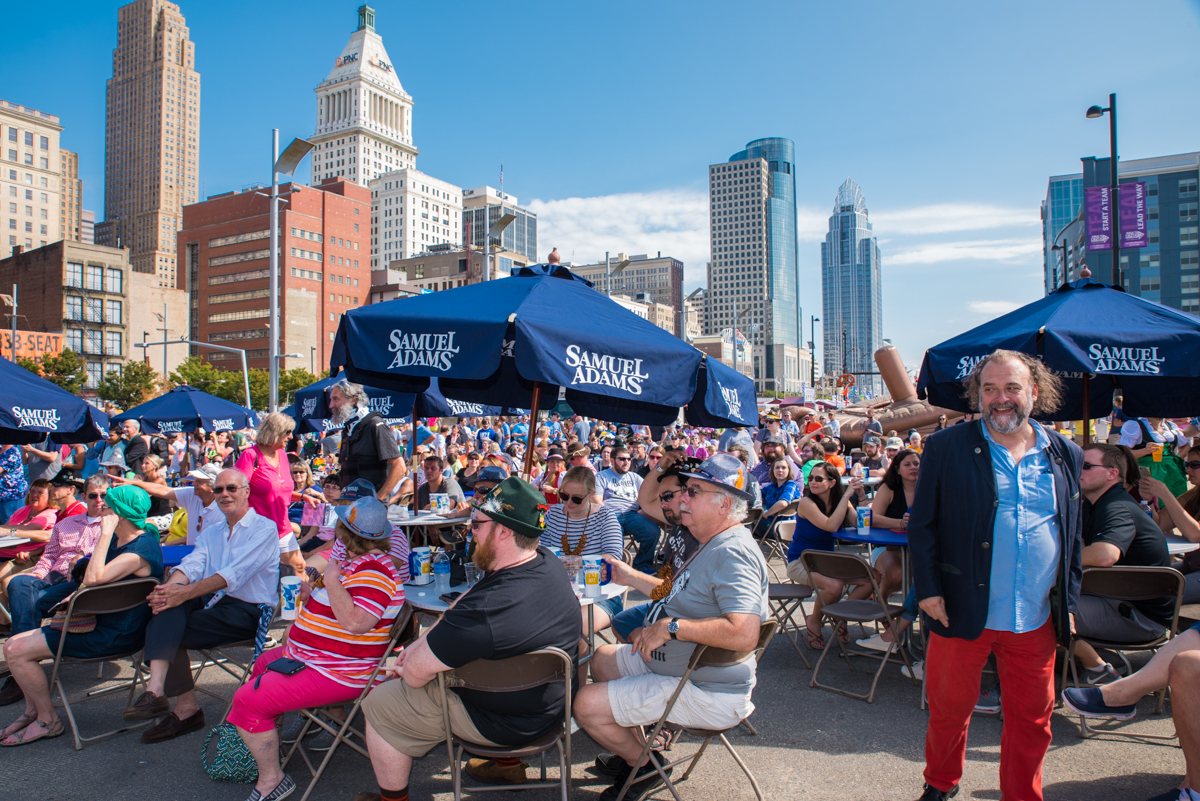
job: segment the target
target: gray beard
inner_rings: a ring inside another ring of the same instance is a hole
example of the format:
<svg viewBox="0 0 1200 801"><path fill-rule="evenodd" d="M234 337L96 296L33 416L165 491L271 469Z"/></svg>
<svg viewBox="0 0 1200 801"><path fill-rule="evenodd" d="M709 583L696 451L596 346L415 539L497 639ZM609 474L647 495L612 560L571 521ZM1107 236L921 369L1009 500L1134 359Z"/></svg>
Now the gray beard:
<svg viewBox="0 0 1200 801"><path fill-rule="evenodd" d="M1012 434L1026 422L1032 409L1032 400L1015 405L1012 415L1007 423L1002 424L994 417L990 407L983 407L982 414L985 424L992 430L1001 434Z"/></svg>
<svg viewBox="0 0 1200 801"><path fill-rule="evenodd" d="M357 407L353 407L346 405L339 408L333 415L332 419L335 424L341 425L345 424L350 417L361 408Z"/></svg>

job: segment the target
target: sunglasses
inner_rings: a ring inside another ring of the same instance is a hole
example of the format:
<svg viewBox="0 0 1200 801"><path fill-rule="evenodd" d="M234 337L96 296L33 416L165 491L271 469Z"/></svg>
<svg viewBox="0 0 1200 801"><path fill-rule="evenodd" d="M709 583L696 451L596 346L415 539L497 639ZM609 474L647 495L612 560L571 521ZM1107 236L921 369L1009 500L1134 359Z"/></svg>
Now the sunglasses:
<svg viewBox="0 0 1200 801"><path fill-rule="evenodd" d="M568 501L577 505L581 505L587 500L587 496L561 495L562 498Z"/></svg>
<svg viewBox="0 0 1200 801"><path fill-rule="evenodd" d="M1185 461L1185 468L1193 470L1200 470L1200 461Z"/></svg>
<svg viewBox="0 0 1200 801"><path fill-rule="evenodd" d="M648 458L652 460L657 460L661 458L661 454L650 454Z"/></svg>
<svg viewBox="0 0 1200 801"><path fill-rule="evenodd" d="M243 488L239 485L226 485L222 486L214 486L213 491L214 495L225 493L233 494Z"/></svg>
<svg viewBox="0 0 1200 801"><path fill-rule="evenodd" d="M632 457L626 456L622 457L614 457L615 462L616 461L630 461Z"/></svg>
<svg viewBox="0 0 1200 801"><path fill-rule="evenodd" d="M695 486L690 486L681 491L686 493L688 497L694 499L703 494L719 494L720 490L705 490Z"/></svg>
<svg viewBox="0 0 1200 801"><path fill-rule="evenodd" d="M670 503L675 497L683 492L683 490L678 490L674 491L669 491L661 493L659 497L660 502L664 504Z"/></svg>
<svg viewBox="0 0 1200 801"><path fill-rule="evenodd" d="M1085 471L1093 469L1099 469L1105 466L1101 464L1093 464L1085 461L1082 466L1082 470Z"/></svg>
<svg viewBox="0 0 1200 801"><path fill-rule="evenodd" d="M106 493L88 493L86 497L90 500L104 499L106 497Z"/></svg>
<svg viewBox="0 0 1200 801"><path fill-rule="evenodd" d="M809 484L816 483L824 483L833 481L828 476L820 475L810 475L808 482Z"/></svg>
<svg viewBox="0 0 1200 801"><path fill-rule="evenodd" d="M472 532L477 530L486 524L493 523L496 521L490 520L482 520L472 519L470 522L469 527Z"/></svg>

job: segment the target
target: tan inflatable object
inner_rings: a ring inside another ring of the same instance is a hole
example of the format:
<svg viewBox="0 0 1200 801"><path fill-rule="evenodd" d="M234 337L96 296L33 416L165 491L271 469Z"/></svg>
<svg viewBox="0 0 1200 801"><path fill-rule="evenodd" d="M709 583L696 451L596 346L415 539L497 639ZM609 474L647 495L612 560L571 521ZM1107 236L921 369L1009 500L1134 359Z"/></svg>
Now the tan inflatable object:
<svg viewBox="0 0 1200 801"><path fill-rule="evenodd" d="M893 346L887 345L876 351L874 357L889 394L858 403L835 412L834 416L840 424L840 438L846 446L861 446L863 432L867 424L866 409L871 408L885 435L891 430L896 430L902 439L906 439L909 429L916 429L923 437L935 430L940 415L945 414L949 425L964 415L960 412L934 406L917 398L916 388L909 376L897 351Z"/></svg>

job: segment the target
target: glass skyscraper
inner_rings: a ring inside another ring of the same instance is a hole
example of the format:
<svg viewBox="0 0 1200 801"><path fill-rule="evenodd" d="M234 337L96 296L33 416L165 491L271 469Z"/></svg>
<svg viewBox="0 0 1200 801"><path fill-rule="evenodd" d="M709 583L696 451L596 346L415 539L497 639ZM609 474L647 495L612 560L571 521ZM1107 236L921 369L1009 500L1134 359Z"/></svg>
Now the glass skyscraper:
<svg viewBox="0 0 1200 801"><path fill-rule="evenodd" d="M711 335L736 326L751 344L758 389L794 394L806 377L799 374L800 322L797 271L796 194L793 141L785 138L765 138L752 141L725 163L710 165L710 217L711 257L705 301L704 332Z"/></svg>
<svg viewBox="0 0 1200 801"><path fill-rule="evenodd" d="M821 244L822 267L824 371L827 375L856 374L856 386L877 395L882 391L879 376L864 374L876 372L873 355L882 345L882 296L880 252L860 187L848 178L838 191L825 242Z"/></svg>

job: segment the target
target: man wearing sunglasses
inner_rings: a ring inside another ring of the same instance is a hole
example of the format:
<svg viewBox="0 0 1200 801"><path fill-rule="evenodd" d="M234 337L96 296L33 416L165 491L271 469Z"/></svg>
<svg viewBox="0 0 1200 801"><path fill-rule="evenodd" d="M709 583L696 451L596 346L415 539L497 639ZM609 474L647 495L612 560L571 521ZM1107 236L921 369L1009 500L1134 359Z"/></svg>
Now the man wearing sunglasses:
<svg viewBox="0 0 1200 801"><path fill-rule="evenodd" d="M72 569L81 558L90 557L101 535L101 516L105 508L104 497L109 485L109 478L102 474L94 474L85 481L86 513L66 517L54 526L41 558L32 568L7 579L7 590L13 635L38 628L51 608L70 595L79 585L71 581ZM7 705L23 698L23 693L11 675L0 689L0 705Z"/></svg>
<svg viewBox="0 0 1200 801"><path fill-rule="evenodd" d="M277 524L250 508L248 478L238 469L225 469L216 476L213 492L222 517L199 533L194 548L171 573L168 579L149 594L148 601L153 615L146 629L144 657L151 670L144 693L122 713L126 722L163 718L141 734L143 743L162 742L203 728L206 723L195 692L187 649L205 649L266 636L263 624L278 603L279 564ZM170 708L170 697L178 698L173 712Z"/></svg>
<svg viewBox="0 0 1200 801"><path fill-rule="evenodd" d="M112 478L113 486L132 484L145 490L151 497L169 500L186 511L187 530L186 545L193 545L204 529L219 522L224 517L216 502L213 490L215 480L221 469L215 464L206 464L190 471L184 479L192 485L174 488L165 485L139 479Z"/></svg>

